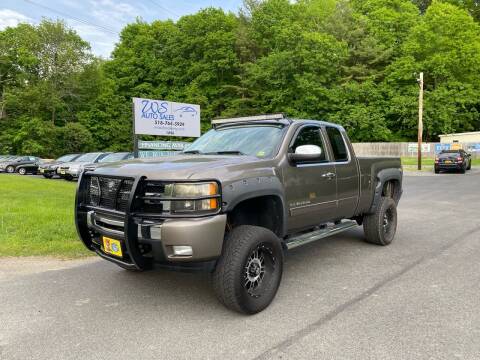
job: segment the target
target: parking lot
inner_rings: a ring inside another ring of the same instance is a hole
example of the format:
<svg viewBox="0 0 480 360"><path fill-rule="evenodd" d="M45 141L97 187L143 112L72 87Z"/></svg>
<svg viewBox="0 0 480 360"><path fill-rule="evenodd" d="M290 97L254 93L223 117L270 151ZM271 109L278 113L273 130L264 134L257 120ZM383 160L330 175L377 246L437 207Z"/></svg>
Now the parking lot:
<svg viewBox="0 0 480 360"><path fill-rule="evenodd" d="M405 176L404 194L399 207L399 226L395 242L387 248L370 245L362 241L363 233L360 228L295 249L287 257L283 280L275 301L262 313L249 317L230 312L217 302L210 287L208 275L157 271L142 273L130 273L97 258L72 262L17 260L11 259L0 264L0 323L0 359L325 359L478 359L480 355L480 262L480 225L478 218L480 207L480 171L475 169L466 175L453 174Z"/></svg>

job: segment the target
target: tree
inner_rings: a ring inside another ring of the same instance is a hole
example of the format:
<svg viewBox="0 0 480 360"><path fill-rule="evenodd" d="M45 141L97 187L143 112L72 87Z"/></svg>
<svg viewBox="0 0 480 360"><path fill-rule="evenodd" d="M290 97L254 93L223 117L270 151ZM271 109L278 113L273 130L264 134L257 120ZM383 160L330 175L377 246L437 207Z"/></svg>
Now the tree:
<svg viewBox="0 0 480 360"><path fill-rule="evenodd" d="M480 124L478 115L479 103L478 98L475 94L480 90L480 75L478 71L480 64L480 27L467 12L453 5L439 2L435 2L428 9L421 22L413 28L403 46L403 55L391 65L388 82L394 90L390 115L391 119L397 118L403 120L390 126L412 138L416 125L416 115L413 109L407 108L406 104L415 102L417 94L417 85L414 81L414 74L423 71L425 75L425 125L427 138L436 138L439 134L458 131L467 131L478 129Z"/></svg>

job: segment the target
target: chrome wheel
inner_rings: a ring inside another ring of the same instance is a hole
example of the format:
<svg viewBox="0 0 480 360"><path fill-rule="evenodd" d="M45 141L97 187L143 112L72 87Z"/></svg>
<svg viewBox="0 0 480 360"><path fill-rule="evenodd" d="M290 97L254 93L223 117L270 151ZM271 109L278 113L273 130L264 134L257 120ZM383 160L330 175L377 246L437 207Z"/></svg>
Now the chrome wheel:
<svg viewBox="0 0 480 360"><path fill-rule="evenodd" d="M25 168L21 168L18 170L19 174L24 175L26 174L26 169Z"/></svg>
<svg viewBox="0 0 480 360"><path fill-rule="evenodd" d="M260 244L252 251L246 262L244 269L244 287L249 295L255 298L260 297L265 287L267 287L275 270L275 258L272 249L265 244Z"/></svg>

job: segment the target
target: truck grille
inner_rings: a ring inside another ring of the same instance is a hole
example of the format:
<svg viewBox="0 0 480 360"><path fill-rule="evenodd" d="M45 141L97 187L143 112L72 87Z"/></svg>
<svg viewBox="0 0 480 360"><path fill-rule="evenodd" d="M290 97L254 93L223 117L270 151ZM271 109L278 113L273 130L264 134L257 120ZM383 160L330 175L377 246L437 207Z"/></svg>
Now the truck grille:
<svg viewBox="0 0 480 360"><path fill-rule="evenodd" d="M128 201L134 180L130 179L126 179L98 176L91 176L87 178L87 203L90 205L107 209L116 210L124 212L126 211L128 205Z"/></svg>

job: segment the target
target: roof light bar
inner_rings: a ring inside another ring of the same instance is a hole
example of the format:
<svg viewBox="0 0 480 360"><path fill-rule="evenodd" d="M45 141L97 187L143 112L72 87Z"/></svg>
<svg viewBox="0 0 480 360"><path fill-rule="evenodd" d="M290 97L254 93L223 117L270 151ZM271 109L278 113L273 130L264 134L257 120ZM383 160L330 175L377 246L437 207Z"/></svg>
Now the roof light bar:
<svg viewBox="0 0 480 360"><path fill-rule="evenodd" d="M217 124L221 124L239 122L263 121L268 120L280 120L284 119L284 115L280 113L281 114L269 114L253 116L244 117L230 118L218 119L212 120L212 124L216 125Z"/></svg>

